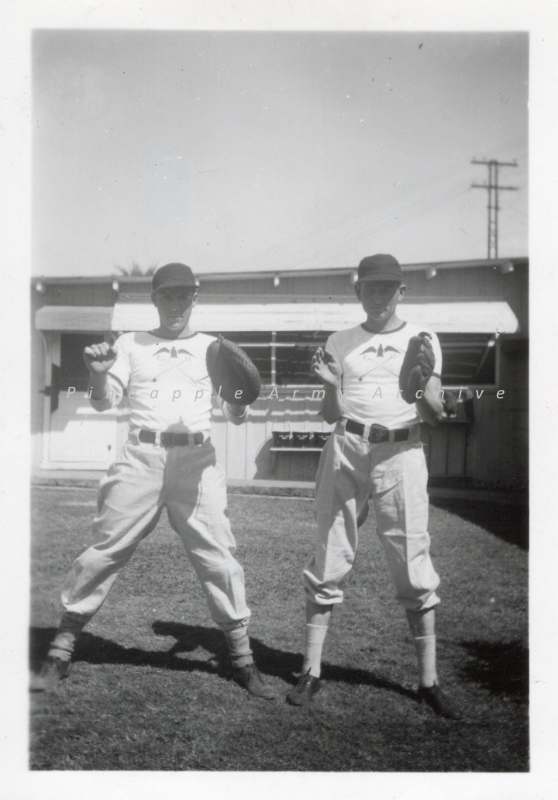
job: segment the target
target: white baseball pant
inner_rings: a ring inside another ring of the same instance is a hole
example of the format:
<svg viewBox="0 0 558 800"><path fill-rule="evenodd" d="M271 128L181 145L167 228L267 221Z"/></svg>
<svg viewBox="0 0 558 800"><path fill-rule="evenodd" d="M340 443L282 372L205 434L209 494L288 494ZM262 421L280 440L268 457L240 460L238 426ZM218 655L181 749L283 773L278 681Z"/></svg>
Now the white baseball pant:
<svg viewBox="0 0 558 800"><path fill-rule="evenodd" d="M318 532L314 552L303 574L306 593L318 604L327 605L343 602L343 585L351 571L358 547L358 515L371 495L375 511L377 531L385 551L389 568L396 590L396 598L407 610L424 611L441 602L435 591L439 584L439 578L432 564L429 552L427 470L418 428L406 442L372 444L357 434L345 432L341 422L330 436L321 455L316 481L316 509Z"/></svg>
<svg viewBox="0 0 558 800"><path fill-rule="evenodd" d="M73 563L62 592L63 609L87 621L100 608L119 572L129 560L140 541L152 531L165 507L171 525L180 537L204 589L212 618L223 630L235 627L250 618L250 611L246 603L243 568L234 557L235 544L226 510L226 486L223 473L216 463L214 447L208 442L198 446L177 446L166 449L160 446L129 440L124 446L121 458L110 467L99 488L98 513L94 521L94 530L99 542L85 550Z"/></svg>

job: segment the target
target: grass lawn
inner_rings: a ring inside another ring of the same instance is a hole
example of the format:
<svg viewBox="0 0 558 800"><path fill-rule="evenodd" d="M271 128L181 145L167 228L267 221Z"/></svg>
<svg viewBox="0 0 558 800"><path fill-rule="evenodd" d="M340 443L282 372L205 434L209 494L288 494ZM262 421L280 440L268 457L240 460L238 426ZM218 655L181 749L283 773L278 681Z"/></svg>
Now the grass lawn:
<svg viewBox="0 0 558 800"><path fill-rule="evenodd" d="M396 604L371 515L361 530L360 550L343 605L335 611L324 654L324 687L308 711L290 707L283 698L301 664L304 617L301 571L314 537L313 504L305 499L230 496L230 513L246 578L248 598L252 610L251 641L261 671L280 696L274 703L251 698L218 668L223 639L209 617L202 592L179 541L165 519L143 543L117 581L104 606L83 633L70 675L52 694L31 694L31 768L37 770L190 770L453 771L511 772L528 770L528 692L526 519L521 509L448 502L431 507L432 555L442 579L438 631L440 681L467 714L462 722L439 719L415 701L415 656L403 611ZM92 541L90 525L95 508L95 492L85 489L41 488L33 491L31 670L37 670L58 622L60 585L74 557Z"/></svg>

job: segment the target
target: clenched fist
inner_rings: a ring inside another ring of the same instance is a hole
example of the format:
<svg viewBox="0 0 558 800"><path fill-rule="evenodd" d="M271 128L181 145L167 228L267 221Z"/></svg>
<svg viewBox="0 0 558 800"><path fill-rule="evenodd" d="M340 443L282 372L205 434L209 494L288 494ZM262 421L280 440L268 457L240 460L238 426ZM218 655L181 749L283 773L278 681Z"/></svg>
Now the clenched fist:
<svg viewBox="0 0 558 800"><path fill-rule="evenodd" d="M101 342L84 348L83 357L85 364L90 373L99 374L108 372L115 362L117 354L112 345L107 342Z"/></svg>

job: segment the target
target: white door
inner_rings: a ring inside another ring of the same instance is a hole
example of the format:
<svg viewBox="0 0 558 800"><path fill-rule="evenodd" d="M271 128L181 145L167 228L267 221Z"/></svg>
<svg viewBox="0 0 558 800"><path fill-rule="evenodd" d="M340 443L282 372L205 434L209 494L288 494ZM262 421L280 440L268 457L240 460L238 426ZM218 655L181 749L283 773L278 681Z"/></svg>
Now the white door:
<svg viewBox="0 0 558 800"><path fill-rule="evenodd" d="M119 411L111 409L105 412L97 412L91 406L84 385L84 368L81 361L81 351L85 338L83 334L65 338L65 346L61 348L61 334L53 333L45 337L47 348L47 361L45 373L49 376L49 386L45 387L44 424L44 439L42 467L46 469L88 469L103 470L114 460L117 441Z"/></svg>

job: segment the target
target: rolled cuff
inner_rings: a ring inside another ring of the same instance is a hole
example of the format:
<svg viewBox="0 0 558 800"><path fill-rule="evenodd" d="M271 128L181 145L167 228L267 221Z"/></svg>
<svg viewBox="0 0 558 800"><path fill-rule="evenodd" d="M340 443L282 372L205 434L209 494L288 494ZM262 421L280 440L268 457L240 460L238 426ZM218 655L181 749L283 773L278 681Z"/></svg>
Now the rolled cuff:
<svg viewBox="0 0 558 800"><path fill-rule="evenodd" d="M440 598L434 591L425 597L420 597L415 599L407 597L396 596L397 600L406 611L423 612L433 608L439 605L441 601Z"/></svg>
<svg viewBox="0 0 558 800"><path fill-rule="evenodd" d="M303 579L304 589L308 597L314 601L318 605L324 605L339 604L343 602L344 596L343 590L335 583L331 581L323 582L316 578L309 569L303 570Z"/></svg>

